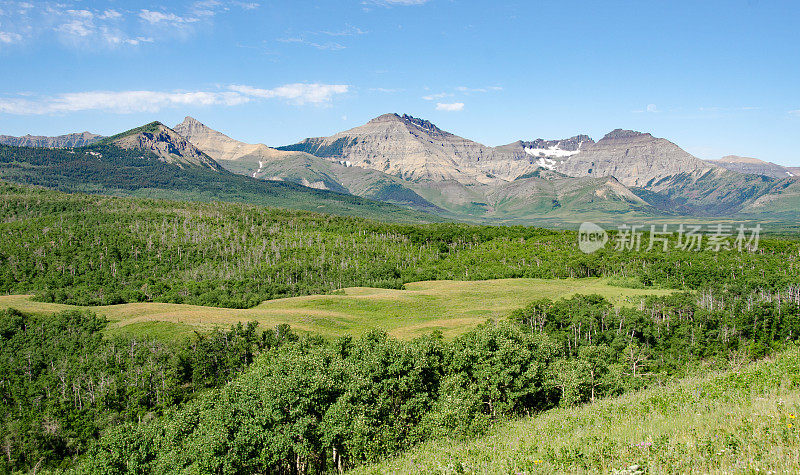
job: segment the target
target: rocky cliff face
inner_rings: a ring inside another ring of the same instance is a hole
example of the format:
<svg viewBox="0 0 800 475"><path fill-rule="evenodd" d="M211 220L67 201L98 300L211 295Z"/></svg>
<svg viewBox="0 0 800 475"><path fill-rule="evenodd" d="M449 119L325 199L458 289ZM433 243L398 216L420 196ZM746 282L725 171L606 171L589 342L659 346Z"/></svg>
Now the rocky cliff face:
<svg viewBox="0 0 800 475"><path fill-rule="evenodd" d="M266 146L259 144L249 144L233 139L226 135L210 128L193 118L187 116L182 123L175 126L173 130L188 140L195 146L216 160L234 160L242 156L256 152L258 149Z"/></svg>
<svg viewBox="0 0 800 475"><path fill-rule="evenodd" d="M537 168L535 160L525 154L491 148L444 131L427 121L406 115L386 114L374 119L362 126L327 137L307 139L299 144L283 147L278 149L307 152L320 157L348 162L354 166L373 169L409 180L429 180L438 181L453 180L463 183L493 183L499 181L510 181Z"/></svg>
<svg viewBox="0 0 800 475"><path fill-rule="evenodd" d="M184 167L203 167L221 171L222 167L210 157L173 130L158 122L154 122L109 138L104 141L125 149L132 149L152 152L162 161Z"/></svg>
<svg viewBox="0 0 800 475"><path fill-rule="evenodd" d="M537 139L533 141L518 141L508 145L502 146L496 148L510 151L523 152L536 157L560 158L570 156L576 154L586 145L590 145L595 143L588 135L578 135L567 139L553 140Z"/></svg>
<svg viewBox="0 0 800 475"><path fill-rule="evenodd" d="M778 178L792 177L796 175L790 169L777 164L760 160L755 158L730 155L717 160L709 160L708 162L726 169L740 173L762 175Z"/></svg>
<svg viewBox="0 0 800 475"><path fill-rule="evenodd" d="M236 172L252 168L253 172L246 173L257 178L261 177L259 168L263 168L269 162L294 158L301 159L308 158L307 154L300 154L293 152L280 151L262 144L250 144L236 140L207 126L193 118L187 116L181 124L175 125L174 130L198 148L220 163L224 167Z"/></svg>
<svg viewBox="0 0 800 475"><path fill-rule="evenodd" d="M58 136L40 136L26 135L21 137L17 137L6 135L0 135L0 144L22 147L57 148L69 148L80 147L90 145L98 141L104 137L86 131L81 133L74 133Z"/></svg>
<svg viewBox="0 0 800 475"><path fill-rule="evenodd" d="M654 137L650 134L618 129L611 132L596 143L583 146L579 152L557 163L554 169L572 177L591 176L598 177L613 176L626 186L644 187L663 178L679 174L716 168L714 164L707 163L693 156L668 140Z"/></svg>
<svg viewBox="0 0 800 475"><path fill-rule="evenodd" d="M588 135L578 135L568 139L554 140L537 139L533 141L519 141L503 146L497 147L498 150L515 153L522 153L534 158L536 164L542 169L551 170L555 170L559 163L578 153L586 146L594 144L594 141Z"/></svg>

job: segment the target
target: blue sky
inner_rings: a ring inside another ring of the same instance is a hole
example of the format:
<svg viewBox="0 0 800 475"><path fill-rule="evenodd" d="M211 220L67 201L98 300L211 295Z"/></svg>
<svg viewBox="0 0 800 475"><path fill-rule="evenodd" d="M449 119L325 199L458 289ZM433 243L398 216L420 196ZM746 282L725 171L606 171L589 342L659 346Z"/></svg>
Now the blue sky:
<svg viewBox="0 0 800 475"><path fill-rule="evenodd" d="M24 2L0 0L0 134L53 134L87 130L107 135L157 119L172 126L188 114L238 139L277 146L354 127L385 112L406 113L431 120L445 130L493 146L521 139L561 138L585 132L597 140L613 128L629 128L668 138L703 159L738 154L800 167L800 2L759 0L649 1L468 1L450 0L226 1L152 2L92 1Z"/></svg>

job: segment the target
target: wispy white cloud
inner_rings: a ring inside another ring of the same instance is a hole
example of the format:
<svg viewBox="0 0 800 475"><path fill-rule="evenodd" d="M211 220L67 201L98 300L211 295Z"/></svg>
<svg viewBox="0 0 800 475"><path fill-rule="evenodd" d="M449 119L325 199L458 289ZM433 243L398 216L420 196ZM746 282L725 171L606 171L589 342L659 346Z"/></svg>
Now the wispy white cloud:
<svg viewBox="0 0 800 475"><path fill-rule="evenodd" d="M232 3L236 6L245 10L252 10L256 9L260 7L260 4L255 2L247 2L235 1Z"/></svg>
<svg viewBox="0 0 800 475"><path fill-rule="evenodd" d="M235 105L247 102L247 97L231 92L206 92L202 91L188 92L164 92L140 90L142 91L96 91L60 94L54 97L41 97L36 99L22 98L0 99L0 113L23 115L44 115L83 111L97 110L117 113L156 112L166 107L174 106L207 105Z"/></svg>
<svg viewBox="0 0 800 475"><path fill-rule="evenodd" d="M121 28L120 21L124 15L116 10L94 11L83 9L69 9L61 12L51 11L55 25L53 30L64 44L84 48L92 48L101 45L112 47L124 45L135 45L153 40L151 38L142 36L132 37Z"/></svg>
<svg viewBox="0 0 800 475"><path fill-rule="evenodd" d="M464 86L458 86L453 89L460 95L469 95L475 93L485 93L502 91L504 89L499 86L492 86L477 88L472 88ZM423 100L430 101L434 101L448 97L452 97L456 95L455 93L445 92L441 92L439 93L429 94L422 97Z"/></svg>
<svg viewBox="0 0 800 475"><path fill-rule="evenodd" d="M274 98L280 98L300 105L308 103L317 104L329 103L335 95L347 93L350 89L350 85L337 85L313 83L296 83L286 85L271 89L262 89L244 85L235 85L229 86L230 90L240 93L246 96L250 96L269 99Z"/></svg>
<svg viewBox="0 0 800 475"><path fill-rule="evenodd" d="M280 38L276 41L283 43L293 43L311 47L321 50L337 51L346 49L345 45L337 41L330 41L325 38L330 37L339 38L357 36L366 34L367 32L357 27L347 25L344 29L332 31L327 30L319 31L308 31L298 35Z"/></svg>
<svg viewBox="0 0 800 475"><path fill-rule="evenodd" d="M324 30L319 32L320 34L337 37L338 36L354 36L363 35L368 32L357 27L351 25L347 25L344 29L336 31L330 31Z"/></svg>
<svg viewBox="0 0 800 475"><path fill-rule="evenodd" d="M98 18L105 20L118 19L122 17L122 14L116 10L110 9L111 10L106 10L99 15Z"/></svg>
<svg viewBox="0 0 800 475"><path fill-rule="evenodd" d="M321 42L311 41L301 36L297 37L284 38L278 39L279 42L286 43L294 43L312 47L321 50L338 51L346 48L345 46L339 43L335 42Z"/></svg>
<svg viewBox="0 0 800 475"><path fill-rule="evenodd" d="M460 102L453 103L436 103L436 110L443 111L454 112L463 111L465 104Z"/></svg>
<svg viewBox="0 0 800 475"><path fill-rule="evenodd" d="M661 111L657 106L656 104L650 103L651 104L647 104L644 108L640 109L633 110L630 112L638 114L647 113L660 113Z"/></svg>
<svg viewBox="0 0 800 475"><path fill-rule="evenodd" d="M458 92L467 93L483 93L501 91L503 88L499 86L493 86L477 88L471 88L464 86L459 86L455 88Z"/></svg>
<svg viewBox="0 0 800 475"><path fill-rule="evenodd" d="M796 110L792 110L787 113L794 116L796 116L800 117L800 109Z"/></svg>
<svg viewBox="0 0 800 475"><path fill-rule="evenodd" d="M454 94L448 93L437 93L435 94L430 94L422 97L422 99L428 101L432 101L452 96Z"/></svg>
<svg viewBox="0 0 800 475"><path fill-rule="evenodd" d="M260 7L258 3L224 0L197 0L180 9L176 9L172 6L155 9L130 10L122 8L94 8L86 2L75 0L57 0L32 3L0 0L0 4L7 20L2 23L6 26L0 31L0 45L6 45L53 39L66 46L84 51L130 46L162 40L185 39L203 30L203 26L209 25L217 15L235 8L248 10Z"/></svg>
<svg viewBox="0 0 800 475"><path fill-rule="evenodd" d="M147 10L145 9L139 12L138 16L146 22L152 24L171 23L175 24L188 23L193 23L199 21L199 19L194 17L183 17L173 13Z"/></svg>
<svg viewBox="0 0 800 475"><path fill-rule="evenodd" d="M22 36L17 33L0 31L0 44L11 44L19 42L22 40Z"/></svg>
<svg viewBox="0 0 800 475"><path fill-rule="evenodd" d="M322 104L329 103L335 95L346 93L349 89L349 85L335 85L298 83L281 86L271 89L262 89L244 85L231 85L223 90L207 91L151 91L147 90L129 91L92 91L60 94L53 96L32 96L0 97L0 113L19 115L52 115L83 111L103 111L115 113L157 112L165 108L193 106L233 106L243 104L258 99L281 99L294 104Z"/></svg>
<svg viewBox="0 0 800 475"><path fill-rule="evenodd" d="M67 10L66 15L71 18L54 29L69 36L86 37L92 34L95 30L94 21L94 15L89 10Z"/></svg>

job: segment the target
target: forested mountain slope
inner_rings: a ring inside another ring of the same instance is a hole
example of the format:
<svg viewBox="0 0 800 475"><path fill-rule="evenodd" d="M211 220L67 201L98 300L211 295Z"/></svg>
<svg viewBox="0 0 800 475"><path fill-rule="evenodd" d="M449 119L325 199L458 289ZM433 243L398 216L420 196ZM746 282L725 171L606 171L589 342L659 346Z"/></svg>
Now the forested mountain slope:
<svg viewBox="0 0 800 475"><path fill-rule="evenodd" d="M64 191L83 191L97 193L203 201L222 201L250 203L292 209L301 209L345 215L353 215L393 221L439 221L438 217L397 207L393 205L329 191L312 189L291 183L259 180L224 171L214 161L214 166L175 166L149 151L138 148L125 149L106 142L89 147L72 149L52 149L0 146L0 178L13 182L37 185ZM165 144L164 150L171 150Z"/></svg>
<svg viewBox="0 0 800 475"><path fill-rule="evenodd" d="M5 384L0 385L0 422L6 457L0 457L1 470L74 468L83 473L173 472L177 471L249 473L274 472L322 473L377 462L420 443L448 435L479 436L502 420L661 385L693 368L723 368L732 356L741 361L770 354L800 336L800 242L763 235L758 249L681 250L673 238L667 250L605 250L587 256L578 249L576 233L521 227L497 227L450 224L399 224L231 203L191 203L62 193L35 187L2 184L0 192L0 292L34 292L43 300L82 304L160 301L243 307L274 297L326 292L359 285L399 288L408 281L524 277L554 278L604 276L617 285L686 289L617 306L598 295L576 295L557 300L539 299L522 306L503 322L490 322L447 341L437 334L402 342L378 332L327 340L312 335L298 340L284 327L259 332L251 325L184 340L152 341L130 336L103 337L107 322L80 312L45 317L10 311L0 313L0 350Z"/></svg>
<svg viewBox="0 0 800 475"><path fill-rule="evenodd" d="M673 240L670 252L613 250L613 246L588 256L578 249L576 233L525 227L496 227L455 224L391 224L379 221L229 203L190 203L70 194L6 184L0 188L3 197L0 207L0 291L8 293L34 292L47 301L84 304L154 301L238 307L248 307L268 298L326 292L345 287L363 286L399 288L406 282L449 279L470 280L510 277L561 278L574 277L619 276L643 286L657 285L674 288L717 286L747 290L755 288L776 289L796 283L800 274L798 242L762 238L759 253L739 252L736 248L718 253L680 250ZM207 176L226 176L214 171Z"/></svg>

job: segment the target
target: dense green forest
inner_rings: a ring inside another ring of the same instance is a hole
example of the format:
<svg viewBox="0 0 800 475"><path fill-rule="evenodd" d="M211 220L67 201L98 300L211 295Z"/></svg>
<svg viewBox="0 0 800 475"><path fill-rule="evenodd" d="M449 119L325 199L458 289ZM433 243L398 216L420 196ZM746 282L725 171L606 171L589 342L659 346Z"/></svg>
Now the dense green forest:
<svg viewBox="0 0 800 475"><path fill-rule="evenodd" d="M50 317L33 317L9 310L0 316L0 352L3 366L0 381L0 407L5 456L0 464L3 470L60 467L87 473L332 473L382 458L434 437L476 437L496 422L558 406L573 405L658 384L693 371L739 364L795 341L800 330L800 299L796 293L754 293L742 298L727 292L700 297L689 293L649 298L638 308L614 308L601 297L589 295L556 301L539 300L519 310L506 322L490 322L449 342L434 334L408 342L397 341L380 332L328 341L311 336L299 339L284 327L260 333L251 324L177 343L102 338L104 322L89 314L69 312Z"/></svg>
<svg viewBox="0 0 800 475"><path fill-rule="evenodd" d="M75 457L85 452L103 429L126 422L142 423L155 417L167 409L191 400L204 389L218 387L227 382L253 361L254 355L298 338L285 326L262 332L256 332L256 324L238 325L226 331L219 330L190 340L173 342L126 338L106 339L102 332L108 322L89 314L66 312L52 316L33 316L6 309L0 313L0 412L4 459L0 464L0 472L16 469L69 466Z"/></svg>
<svg viewBox="0 0 800 475"><path fill-rule="evenodd" d="M450 341L436 334L403 342L379 332L328 340L312 335L297 337L289 328L259 329L251 323L175 341L106 335L107 322L85 311L45 316L6 310L0 316L0 473L49 469L91 473L330 473L377 461L431 438L478 436L499 421L658 385L689 373L740 364L768 354L798 339L800 329L799 243L792 238L763 237L757 250L685 251L671 247L668 252L603 250L587 256L578 250L576 233L521 227L495 227L452 224L399 224L231 203L189 203L62 193L33 187L0 184L0 293L32 292L43 300L81 304L159 301L245 307L269 298L331 291L348 286L402 287L404 283L426 279L551 278L606 276L623 286L658 286L684 290L665 297L649 297L634 307L615 307L597 294L531 302L503 321L489 322Z"/></svg>
<svg viewBox="0 0 800 475"><path fill-rule="evenodd" d="M230 307L250 307L266 299L326 292L353 286L401 288L404 283L425 280L470 280L518 277L555 278L607 276L629 285L688 289L725 288L741 292L755 290L777 291L797 283L800 272L800 244L795 240L762 238L758 252L725 251L715 252L680 251L614 251L612 247L587 256L578 249L576 233L525 227L498 227L455 224L397 224L240 204L202 203L113 198L81 194L64 194L42 189L0 184L0 293L35 293L40 300L85 305L99 305L141 301L171 302Z"/></svg>

